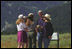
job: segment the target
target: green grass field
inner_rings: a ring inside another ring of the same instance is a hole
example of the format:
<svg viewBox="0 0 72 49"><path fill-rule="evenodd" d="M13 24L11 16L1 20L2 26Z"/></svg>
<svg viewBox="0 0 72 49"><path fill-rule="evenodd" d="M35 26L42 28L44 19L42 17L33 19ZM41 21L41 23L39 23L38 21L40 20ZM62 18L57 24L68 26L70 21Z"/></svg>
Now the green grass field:
<svg viewBox="0 0 72 49"><path fill-rule="evenodd" d="M1 48L17 48L17 35L1 35ZM64 34L59 34L59 48L71 48L71 33L62 33ZM49 48L57 48L57 41L51 41L50 46L49 44ZM38 48L38 45L35 46ZM43 49L44 47L42 43ZM37 44L38 44L38 43L37 42Z"/></svg>

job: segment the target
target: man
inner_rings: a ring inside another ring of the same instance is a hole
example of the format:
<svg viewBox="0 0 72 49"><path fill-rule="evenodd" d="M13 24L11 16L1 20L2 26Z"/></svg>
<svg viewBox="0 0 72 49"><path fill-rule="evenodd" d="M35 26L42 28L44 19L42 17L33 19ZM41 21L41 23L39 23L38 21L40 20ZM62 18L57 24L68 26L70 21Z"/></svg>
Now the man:
<svg viewBox="0 0 72 49"><path fill-rule="evenodd" d="M29 33L29 48L33 48L31 47L36 48L36 38L35 29L34 18L34 14L33 13L29 13L27 18L28 22L28 26L29 30L28 35Z"/></svg>
<svg viewBox="0 0 72 49"><path fill-rule="evenodd" d="M42 48L43 35L43 27L44 21L42 19L43 15L43 11L41 10L39 10L38 13L39 17L40 17L37 21L37 25L36 30L38 38L38 48Z"/></svg>

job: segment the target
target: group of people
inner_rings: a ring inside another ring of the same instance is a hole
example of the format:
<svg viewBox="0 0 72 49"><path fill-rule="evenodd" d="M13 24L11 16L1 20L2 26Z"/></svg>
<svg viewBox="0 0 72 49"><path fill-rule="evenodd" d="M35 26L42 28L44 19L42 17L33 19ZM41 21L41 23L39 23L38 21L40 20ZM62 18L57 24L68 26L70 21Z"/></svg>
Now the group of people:
<svg viewBox="0 0 72 49"><path fill-rule="evenodd" d="M26 49L27 48L29 43L29 48L36 48L36 40L39 40L38 41L38 48L42 48L42 40L44 43L44 48L48 48L49 45L52 37L53 31L53 26L52 26L50 14L46 14L44 15L42 10L39 10L38 12L39 18L36 23L34 20L35 20L34 17L34 13L29 13L28 16L25 16L22 14L19 15L17 21L16 19L17 30L18 30L17 34L18 48L24 48L24 45ZM38 39L36 39L36 38L37 38Z"/></svg>

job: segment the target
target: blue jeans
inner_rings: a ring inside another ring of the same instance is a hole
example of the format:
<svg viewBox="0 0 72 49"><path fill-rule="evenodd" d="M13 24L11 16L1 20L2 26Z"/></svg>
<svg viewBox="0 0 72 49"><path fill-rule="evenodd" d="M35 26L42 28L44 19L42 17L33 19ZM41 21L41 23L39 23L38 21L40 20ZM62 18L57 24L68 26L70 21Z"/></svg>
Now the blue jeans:
<svg viewBox="0 0 72 49"><path fill-rule="evenodd" d="M42 36L38 31L37 35L38 43L38 48L42 48L42 44L43 38L42 40Z"/></svg>
<svg viewBox="0 0 72 49"><path fill-rule="evenodd" d="M43 39L44 43L44 48L48 48L48 47L50 43L51 39L47 38L45 38Z"/></svg>
<svg viewBox="0 0 72 49"><path fill-rule="evenodd" d="M48 48L48 47L50 43L51 39L47 38L43 38L43 37L38 31L37 35L38 43L38 48L42 48L42 40L44 43L44 48Z"/></svg>

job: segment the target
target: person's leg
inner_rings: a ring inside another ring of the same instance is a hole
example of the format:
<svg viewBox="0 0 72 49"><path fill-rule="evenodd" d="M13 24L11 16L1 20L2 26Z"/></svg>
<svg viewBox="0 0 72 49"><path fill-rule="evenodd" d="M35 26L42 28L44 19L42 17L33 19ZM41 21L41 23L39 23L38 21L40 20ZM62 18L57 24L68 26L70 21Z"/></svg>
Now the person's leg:
<svg viewBox="0 0 72 49"><path fill-rule="evenodd" d="M21 45L25 48L28 48L28 40L27 37L23 43L25 43Z"/></svg>
<svg viewBox="0 0 72 49"><path fill-rule="evenodd" d="M23 36L22 40L23 38L22 42L23 40L22 47L23 47L27 48L28 44L28 40L27 37L28 39L26 32L24 32Z"/></svg>
<svg viewBox="0 0 72 49"><path fill-rule="evenodd" d="M29 38L29 48L32 48L32 39L30 35Z"/></svg>
<svg viewBox="0 0 72 49"><path fill-rule="evenodd" d="M24 44L26 43L22 42L22 48L24 48Z"/></svg>
<svg viewBox="0 0 72 49"><path fill-rule="evenodd" d="M28 48L28 41L27 39L26 46L24 47Z"/></svg>
<svg viewBox="0 0 72 49"><path fill-rule="evenodd" d="M34 32L33 37L33 45L32 43L33 48L36 48L36 36Z"/></svg>
<svg viewBox="0 0 72 49"><path fill-rule="evenodd" d="M21 44L20 48L24 48L24 42L21 42Z"/></svg>
<svg viewBox="0 0 72 49"><path fill-rule="evenodd" d="M48 47L50 43L51 39L47 38L42 39L44 40L44 48L48 48Z"/></svg>
<svg viewBox="0 0 72 49"><path fill-rule="evenodd" d="M41 37L38 33L38 48L42 48L42 35Z"/></svg>
<svg viewBox="0 0 72 49"><path fill-rule="evenodd" d="M27 48L27 47L26 43L22 42L20 48Z"/></svg>
<svg viewBox="0 0 72 49"><path fill-rule="evenodd" d="M18 42L18 47L16 48L20 48L21 44L22 43Z"/></svg>
<svg viewBox="0 0 72 49"><path fill-rule="evenodd" d="M27 48L28 44L29 43L26 43L22 42L20 48Z"/></svg>
<svg viewBox="0 0 72 49"><path fill-rule="evenodd" d="M24 45L26 49L28 45L27 44L26 42Z"/></svg>

